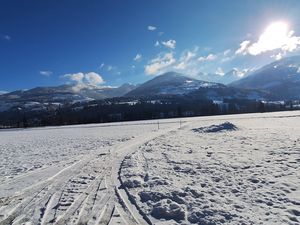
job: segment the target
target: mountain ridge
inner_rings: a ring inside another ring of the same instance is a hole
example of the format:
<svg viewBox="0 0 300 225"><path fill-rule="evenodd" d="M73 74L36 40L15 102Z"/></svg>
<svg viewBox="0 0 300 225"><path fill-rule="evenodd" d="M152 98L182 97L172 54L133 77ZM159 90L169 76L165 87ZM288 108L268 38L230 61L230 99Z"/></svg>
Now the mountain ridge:
<svg viewBox="0 0 300 225"><path fill-rule="evenodd" d="M266 90L275 93L279 94L280 98L285 99L300 99L300 56L292 56L270 63L255 71L248 76L237 81L230 83L229 86L233 87L237 87L245 89L255 89Z"/></svg>
<svg viewBox="0 0 300 225"><path fill-rule="evenodd" d="M216 87L214 88L220 87L225 85L217 83L199 80L179 73L173 72L168 72L157 76L152 79L147 81L141 85L125 95L126 96L144 96L149 95L172 94L177 94L179 95L186 94L201 87Z"/></svg>

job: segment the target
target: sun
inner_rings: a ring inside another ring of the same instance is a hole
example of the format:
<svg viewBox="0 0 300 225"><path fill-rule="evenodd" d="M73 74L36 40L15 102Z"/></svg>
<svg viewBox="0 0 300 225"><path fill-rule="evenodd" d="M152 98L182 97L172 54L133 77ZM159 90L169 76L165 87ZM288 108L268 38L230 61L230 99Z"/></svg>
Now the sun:
<svg viewBox="0 0 300 225"><path fill-rule="evenodd" d="M286 40L288 36L288 24L285 22L274 22L269 25L261 36L260 35L259 42L260 42L264 45L265 49L271 50L279 47L286 42Z"/></svg>
<svg viewBox="0 0 300 225"><path fill-rule="evenodd" d="M293 31L289 31L289 27L288 23L281 21L277 22L274 22L270 24L260 36L258 42L254 44L254 45L250 50L249 48L250 53L255 55L257 54L256 50L261 49L259 50L267 51L275 49L280 48L286 44L291 36Z"/></svg>
<svg viewBox="0 0 300 225"><path fill-rule="evenodd" d="M270 45L272 45L281 44L283 40L285 40L288 34L288 24L284 22L276 22L271 24L266 28L266 29L264 33L262 34L261 38L263 38L267 41L268 41Z"/></svg>
<svg viewBox="0 0 300 225"><path fill-rule="evenodd" d="M280 22L275 22L270 24L266 29L264 33L270 35L279 35L279 36L287 33L288 29L288 24L286 22L282 22L282 21Z"/></svg>

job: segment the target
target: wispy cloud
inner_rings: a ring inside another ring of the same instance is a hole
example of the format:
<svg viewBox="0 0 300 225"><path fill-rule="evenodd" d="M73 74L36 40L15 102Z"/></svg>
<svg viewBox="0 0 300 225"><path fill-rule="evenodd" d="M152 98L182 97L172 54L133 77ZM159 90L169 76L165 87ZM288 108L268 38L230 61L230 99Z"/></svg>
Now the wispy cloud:
<svg viewBox="0 0 300 225"><path fill-rule="evenodd" d="M138 53L139 54L135 54L137 55L133 58L134 61L139 62L142 60L142 55Z"/></svg>
<svg viewBox="0 0 300 225"><path fill-rule="evenodd" d="M210 53L212 54L208 54L207 56L202 56L198 58L198 61L201 62L209 61L213 61L217 59L217 55Z"/></svg>
<svg viewBox="0 0 300 225"><path fill-rule="evenodd" d="M224 56L227 56L231 53L231 49L226 49L223 53Z"/></svg>
<svg viewBox="0 0 300 225"><path fill-rule="evenodd" d="M101 63L100 67L99 65L99 69L100 69L104 68L105 64L106 63Z"/></svg>
<svg viewBox="0 0 300 225"><path fill-rule="evenodd" d="M40 75L48 77L52 75L54 73L52 71L48 70L42 70L44 71L39 71L39 73Z"/></svg>
<svg viewBox="0 0 300 225"><path fill-rule="evenodd" d="M248 40L246 40L240 43L240 46L235 52L236 55L246 55L248 52L248 48L251 42Z"/></svg>
<svg viewBox="0 0 300 225"><path fill-rule="evenodd" d="M176 61L172 52L168 52L170 53L161 53L155 58L150 61L145 67L145 73L148 75L156 75L160 73L164 72L169 69L170 69L170 65L171 67Z"/></svg>
<svg viewBox="0 0 300 225"><path fill-rule="evenodd" d="M192 58L193 60L196 56L196 51L185 51L187 52L183 53L179 60L179 62L175 67L175 69L182 70L186 69L187 67L191 66Z"/></svg>
<svg viewBox="0 0 300 225"><path fill-rule="evenodd" d="M154 45L155 47L159 47L160 45L159 41L156 41Z"/></svg>
<svg viewBox="0 0 300 225"><path fill-rule="evenodd" d="M10 41L11 40L11 36L7 35L0 35L0 39L7 41Z"/></svg>
<svg viewBox="0 0 300 225"><path fill-rule="evenodd" d="M107 67L107 71L111 71L115 68L111 65L108 65Z"/></svg>
<svg viewBox="0 0 300 225"><path fill-rule="evenodd" d="M222 76L225 74L225 73L221 67L217 68L217 69L215 73L216 74Z"/></svg>
<svg viewBox="0 0 300 225"><path fill-rule="evenodd" d="M173 49L175 49L176 45L176 41L171 39L167 41L163 41L161 42L162 44L163 45L168 48Z"/></svg>
<svg viewBox="0 0 300 225"><path fill-rule="evenodd" d="M158 28L155 26L150 25L147 27L149 31L154 31Z"/></svg>

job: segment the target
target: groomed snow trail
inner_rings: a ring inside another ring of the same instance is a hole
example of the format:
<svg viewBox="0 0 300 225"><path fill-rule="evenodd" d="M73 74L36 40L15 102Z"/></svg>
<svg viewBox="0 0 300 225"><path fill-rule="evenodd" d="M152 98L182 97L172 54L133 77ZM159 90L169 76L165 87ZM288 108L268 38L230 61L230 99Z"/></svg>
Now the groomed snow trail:
<svg viewBox="0 0 300 225"><path fill-rule="evenodd" d="M120 166L125 157L137 150L139 146L178 127L178 124L165 126L165 129L156 130L152 128L143 132L128 140L123 140L116 144L109 146L101 151L94 150L86 154L81 155L68 163L60 162L44 169L39 169L23 174L17 176L0 184L0 225L17 224L90 224L126 224L130 225L139 224L147 224L136 208L129 200L126 193L122 190L119 175ZM17 188L18 185L24 186L24 189Z"/></svg>

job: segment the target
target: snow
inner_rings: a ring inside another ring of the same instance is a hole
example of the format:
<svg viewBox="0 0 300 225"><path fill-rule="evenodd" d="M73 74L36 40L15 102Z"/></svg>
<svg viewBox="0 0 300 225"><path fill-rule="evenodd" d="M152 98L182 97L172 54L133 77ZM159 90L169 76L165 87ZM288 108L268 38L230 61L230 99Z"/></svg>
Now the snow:
<svg viewBox="0 0 300 225"><path fill-rule="evenodd" d="M97 224L101 223L110 224L272 224L300 224L300 174L299 169L300 155L300 111L187 118L179 119L160 120L159 129L156 121L143 121L86 125L4 130L0 130L0 224Z"/></svg>
<svg viewBox="0 0 300 225"><path fill-rule="evenodd" d="M299 115L288 114L259 114L219 117L219 119L198 119L180 129L159 137L145 144L129 157L124 160L121 172L123 182L135 202L154 224L293 224L300 224L300 175L299 166L300 160ZM134 181L136 185L130 186L129 181Z"/></svg>

